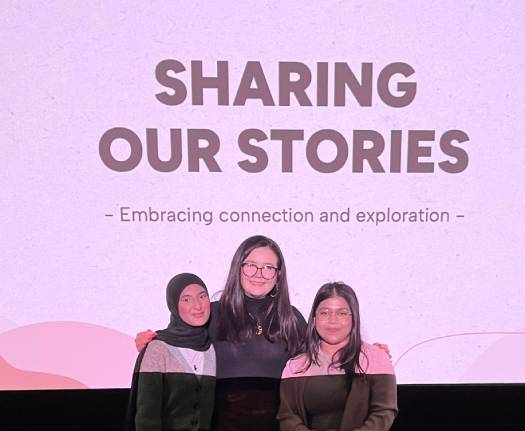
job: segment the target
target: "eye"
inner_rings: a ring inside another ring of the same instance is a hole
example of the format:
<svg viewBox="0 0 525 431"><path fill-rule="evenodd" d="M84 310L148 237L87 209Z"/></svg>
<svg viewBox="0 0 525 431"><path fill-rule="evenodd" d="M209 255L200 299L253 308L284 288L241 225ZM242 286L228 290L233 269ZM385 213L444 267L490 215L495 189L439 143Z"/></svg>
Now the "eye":
<svg viewBox="0 0 525 431"><path fill-rule="evenodd" d="M208 298L208 294L206 292L203 292L198 296L202 299Z"/></svg>
<svg viewBox="0 0 525 431"><path fill-rule="evenodd" d="M191 298L187 296L185 296L181 298L180 301L186 303L190 302Z"/></svg>
<svg viewBox="0 0 525 431"><path fill-rule="evenodd" d="M320 316L328 316L328 311L326 310L320 310L319 313Z"/></svg>

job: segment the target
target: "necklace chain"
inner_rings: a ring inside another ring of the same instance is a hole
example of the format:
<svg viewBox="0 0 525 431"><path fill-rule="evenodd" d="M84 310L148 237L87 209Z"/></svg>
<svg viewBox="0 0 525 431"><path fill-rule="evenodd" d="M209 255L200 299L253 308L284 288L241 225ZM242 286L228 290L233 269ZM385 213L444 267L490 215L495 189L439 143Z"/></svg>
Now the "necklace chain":
<svg viewBox="0 0 525 431"><path fill-rule="evenodd" d="M248 313L250 317L255 324L256 329L255 334L257 335L261 335L263 331L263 328L261 323L259 319L255 319L253 315L250 313Z"/></svg>

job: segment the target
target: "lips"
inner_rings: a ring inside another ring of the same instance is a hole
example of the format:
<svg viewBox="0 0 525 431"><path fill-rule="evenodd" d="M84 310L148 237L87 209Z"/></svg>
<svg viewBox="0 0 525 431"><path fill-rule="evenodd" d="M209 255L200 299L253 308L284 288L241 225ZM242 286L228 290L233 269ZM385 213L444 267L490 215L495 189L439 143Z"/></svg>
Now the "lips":
<svg viewBox="0 0 525 431"><path fill-rule="evenodd" d="M342 328L324 328L325 331L331 333L336 333L340 331L341 331Z"/></svg>

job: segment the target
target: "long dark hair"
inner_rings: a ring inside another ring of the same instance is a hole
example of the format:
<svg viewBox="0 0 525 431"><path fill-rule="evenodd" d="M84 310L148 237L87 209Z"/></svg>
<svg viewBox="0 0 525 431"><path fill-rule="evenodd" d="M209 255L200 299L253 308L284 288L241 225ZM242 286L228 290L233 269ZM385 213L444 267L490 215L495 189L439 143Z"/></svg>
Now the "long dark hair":
<svg viewBox="0 0 525 431"><path fill-rule="evenodd" d="M278 256L278 272L275 286L268 295L264 317L263 334L269 341L274 342L278 340L283 341L287 344L287 351L293 356L298 352L301 344L297 319L290 303L285 262L282 252L276 242L269 238L261 235L257 235L246 239L240 244L233 257L225 287L219 302L219 313L218 338L225 340L237 342L255 335L255 325L247 310L245 294L241 284L241 265L249 254L256 248L268 247Z"/></svg>
<svg viewBox="0 0 525 431"><path fill-rule="evenodd" d="M353 289L349 286L342 282L333 282L324 284L318 291L313 303L308 322L305 346L305 353L307 357L305 370L309 368L313 362L319 366L319 352L321 339L315 328L315 318L317 309L320 303L324 300L331 297L338 296L344 299L347 303L352 315L352 327L349 335L349 339L348 343L338 350L332 358L331 365L344 370L347 376L352 377L357 369L362 373L365 373L359 361L362 345L362 341L360 331L360 320L359 305L357 297Z"/></svg>

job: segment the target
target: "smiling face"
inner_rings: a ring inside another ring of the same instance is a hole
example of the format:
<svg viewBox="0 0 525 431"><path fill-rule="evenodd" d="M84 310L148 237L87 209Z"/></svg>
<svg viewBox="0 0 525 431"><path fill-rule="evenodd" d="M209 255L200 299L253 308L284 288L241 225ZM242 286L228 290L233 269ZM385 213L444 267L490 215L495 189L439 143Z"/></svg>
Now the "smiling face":
<svg viewBox="0 0 525 431"><path fill-rule="evenodd" d="M183 321L192 326L202 326L206 324L210 316L210 302L207 291L201 286L197 284L190 284L184 288L179 298L178 307L179 316Z"/></svg>
<svg viewBox="0 0 525 431"><path fill-rule="evenodd" d="M321 340L321 348L324 344L331 350L335 348L339 349L348 343L350 332L352 328L352 316L350 308L346 300L340 296L332 296L320 302L315 313L315 328Z"/></svg>
<svg viewBox="0 0 525 431"><path fill-rule="evenodd" d="M241 275L241 285L246 295L252 298L260 299L266 296L273 288L277 282L279 262L276 254L270 247L258 247L251 251L242 262Z"/></svg>

